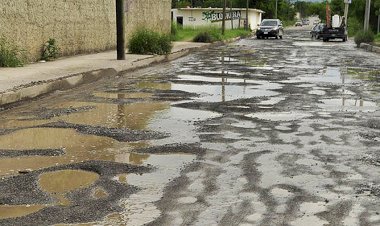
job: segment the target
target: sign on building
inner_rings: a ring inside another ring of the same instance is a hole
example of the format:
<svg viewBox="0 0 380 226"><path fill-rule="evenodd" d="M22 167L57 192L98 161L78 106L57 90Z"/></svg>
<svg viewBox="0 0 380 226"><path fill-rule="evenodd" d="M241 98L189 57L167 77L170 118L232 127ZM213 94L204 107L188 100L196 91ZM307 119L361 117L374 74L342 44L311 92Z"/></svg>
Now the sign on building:
<svg viewBox="0 0 380 226"><path fill-rule="evenodd" d="M223 13L221 12L209 11L207 11L202 13L203 17L202 20L204 20L214 22L218 22L223 20ZM225 16L225 20L231 20L240 19L241 17L241 11L228 11L230 12L226 12Z"/></svg>

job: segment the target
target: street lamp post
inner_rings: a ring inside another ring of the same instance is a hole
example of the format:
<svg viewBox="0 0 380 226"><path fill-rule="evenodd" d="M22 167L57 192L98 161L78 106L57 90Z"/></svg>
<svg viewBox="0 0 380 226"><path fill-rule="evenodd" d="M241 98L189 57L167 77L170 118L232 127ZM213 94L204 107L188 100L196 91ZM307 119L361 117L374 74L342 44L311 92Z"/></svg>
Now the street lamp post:
<svg viewBox="0 0 380 226"><path fill-rule="evenodd" d="M125 60L125 23L124 4L124 0L116 0L116 17L117 37L117 60Z"/></svg>

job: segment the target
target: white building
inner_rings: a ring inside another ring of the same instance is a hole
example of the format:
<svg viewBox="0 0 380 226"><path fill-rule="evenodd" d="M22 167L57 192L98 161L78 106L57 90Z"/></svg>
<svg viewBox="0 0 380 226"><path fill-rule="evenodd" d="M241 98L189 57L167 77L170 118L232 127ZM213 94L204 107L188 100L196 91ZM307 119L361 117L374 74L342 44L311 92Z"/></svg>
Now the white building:
<svg viewBox="0 0 380 226"><path fill-rule="evenodd" d="M192 27L211 26L215 25L221 27L223 16L223 8L181 8L179 9L172 9L172 21L178 25L185 27ZM246 19L246 8L226 8L226 29L237 28L244 28L244 24ZM255 9L248 9L248 23L251 30L255 30L261 22L263 11Z"/></svg>

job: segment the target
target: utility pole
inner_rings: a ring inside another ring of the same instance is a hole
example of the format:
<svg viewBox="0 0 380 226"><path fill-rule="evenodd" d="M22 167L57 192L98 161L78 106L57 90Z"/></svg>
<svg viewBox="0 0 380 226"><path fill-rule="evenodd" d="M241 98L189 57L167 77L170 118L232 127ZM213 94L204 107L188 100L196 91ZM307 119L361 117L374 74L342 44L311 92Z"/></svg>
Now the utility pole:
<svg viewBox="0 0 380 226"><path fill-rule="evenodd" d="M275 7L275 19L277 19L278 3L278 0L276 0Z"/></svg>
<svg viewBox="0 0 380 226"><path fill-rule="evenodd" d="M245 30L248 30L248 20L249 12L248 14L249 6L249 0L247 0L246 5L246 15L245 26Z"/></svg>
<svg viewBox="0 0 380 226"><path fill-rule="evenodd" d="M234 27L233 12L232 4L232 0L230 0L230 10L231 24L231 28L233 31Z"/></svg>
<svg viewBox="0 0 380 226"><path fill-rule="evenodd" d="M368 31L369 29L369 24L370 12L371 0L366 0L365 16L364 21L364 31Z"/></svg>
<svg viewBox="0 0 380 226"><path fill-rule="evenodd" d="M377 29L377 33L380 33L380 7L377 12L378 20Z"/></svg>
<svg viewBox="0 0 380 226"><path fill-rule="evenodd" d="M116 17L117 37L117 60L125 60L125 23L124 4L124 0L116 0Z"/></svg>
<svg viewBox="0 0 380 226"><path fill-rule="evenodd" d="M228 0L222 0L224 1L223 6L223 11L222 15L223 13L222 22L222 35L226 34L225 33L225 19L226 15L225 17L226 13L226 1Z"/></svg>
<svg viewBox="0 0 380 226"><path fill-rule="evenodd" d="M345 22L344 20L345 26L347 29L348 19L348 13L349 5L351 2L351 0L344 0L345 5L344 14Z"/></svg>

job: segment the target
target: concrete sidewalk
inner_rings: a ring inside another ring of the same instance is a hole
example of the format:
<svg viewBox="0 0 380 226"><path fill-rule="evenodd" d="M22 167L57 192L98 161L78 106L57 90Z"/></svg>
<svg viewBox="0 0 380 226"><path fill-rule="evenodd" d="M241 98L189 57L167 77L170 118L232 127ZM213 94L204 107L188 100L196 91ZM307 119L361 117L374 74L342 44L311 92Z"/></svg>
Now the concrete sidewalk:
<svg viewBox="0 0 380 226"><path fill-rule="evenodd" d="M111 76L116 75L120 72L148 66L152 64L175 59L185 55L194 50L208 46L210 44L187 42L174 42L172 53L166 56L152 55L140 55L126 54L126 61L116 61L116 51L111 51L94 54L75 56L61 59L51 62L30 64L24 67L14 68L0 68L0 105L10 104L19 101L31 98L57 90L63 90L71 88L100 79L104 76Z"/></svg>

